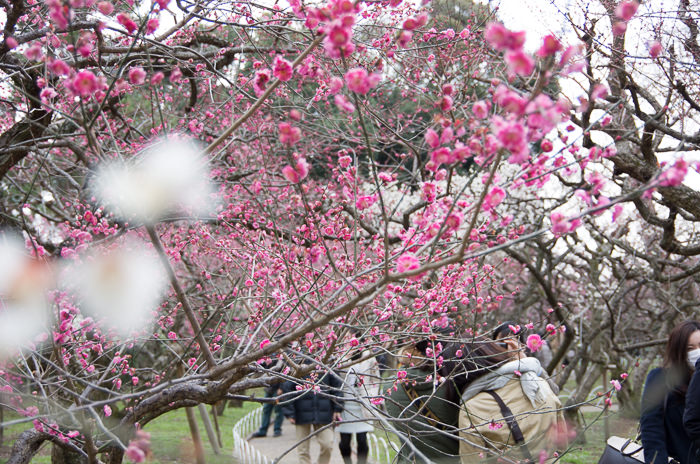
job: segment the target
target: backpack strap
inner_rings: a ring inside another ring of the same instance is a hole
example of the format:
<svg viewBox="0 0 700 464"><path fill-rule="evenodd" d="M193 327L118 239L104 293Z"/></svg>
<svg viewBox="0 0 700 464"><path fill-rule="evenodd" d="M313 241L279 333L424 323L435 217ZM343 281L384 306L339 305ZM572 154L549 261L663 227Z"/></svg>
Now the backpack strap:
<svg viewBox="0 0 700 464"><path fill-rule="evenodd" d="M497 403L506 422L515 440L516 444L520 445L520 448L523 455L528 463L533 463L534 461L530 452L525 442L524 436L514 415L510 409L496 392L492 390L486 390L485 392L491 395Z"/></svg>

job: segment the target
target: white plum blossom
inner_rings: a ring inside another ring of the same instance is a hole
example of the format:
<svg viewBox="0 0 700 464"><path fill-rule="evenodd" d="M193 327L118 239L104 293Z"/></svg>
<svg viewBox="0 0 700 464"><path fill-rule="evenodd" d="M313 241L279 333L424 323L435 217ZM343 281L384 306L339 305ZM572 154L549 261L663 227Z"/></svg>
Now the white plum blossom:
<svg viewBox="0 0 700 464"><path fill-rule="evenodd" d="M93 189L99 201L110 210L123 219L137 223L153 224L169 215L176 214L191 216L201 216L213 210L209 195L213 192L207 166L200 149L193 142L182 137L171 136L154 144L129 161L107 163L99 170L93 185Z"/></svg>
<svg viewBox="0 0 700 464"><path fill-rule="evenodd" d="M157 310L167 283L162 266L154 251L149 249L141 242L134 240L127 240L117 248L103 251L92 249L90 253L68 267L63 274L64 287L72 289L78 299L78 304L82 313L95 319L104 329L114 330L121 336L126 337L137 331L147 329L151 321L153 311Z"/></svg>
<svg viewBox="0 0 700 464"><path fill-rule="evenodd" d="M23 242L19 237L0 235L0 360L11 356L24 347L34 342L40 334L46 331L48 316L46 293L49 287L51 276L47 267L41 262L30 257L24 246Z"/></svg>
<svg viewBox="0 0 700 464"><path fill-rule="evenodd" d="M40 194L42 203L46 204L50 204L56 201L52 192L46 190L42 190Z"/></svg>

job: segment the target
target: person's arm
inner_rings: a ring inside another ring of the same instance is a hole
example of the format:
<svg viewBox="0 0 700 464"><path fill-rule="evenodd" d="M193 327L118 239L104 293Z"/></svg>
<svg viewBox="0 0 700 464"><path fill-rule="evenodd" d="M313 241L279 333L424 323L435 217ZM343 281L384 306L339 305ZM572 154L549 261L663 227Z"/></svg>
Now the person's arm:
<svg viewBox="0 0 700 464"><path fill-rule="evenodd" d="M664 375L662 369L654 369L648 374L642 395L640 424L641 436L644 452L645 464L667 464L668 460L668 454L665 437L664 410L664 403L667 392L667 390L664 380Z"/></svg>
<svg viewBox="0 0 700 464"><path fill-rule="evenodd" d="M334 413L341 413L343 410L343 392L342 390L343 386L343 382L338 376L335 372L331 371L328 375L329 394L332 395L331 402Z"/></svg>
<svg viewBox="0 0 700 464"><path fill-rule="evenodd" d="M686 395L685 408L683 418L684 426L689 437L695 444L696 448L700 448L700 374L698 370L700 367L700 360L695 365L695 372L692 377Z"/></svg>

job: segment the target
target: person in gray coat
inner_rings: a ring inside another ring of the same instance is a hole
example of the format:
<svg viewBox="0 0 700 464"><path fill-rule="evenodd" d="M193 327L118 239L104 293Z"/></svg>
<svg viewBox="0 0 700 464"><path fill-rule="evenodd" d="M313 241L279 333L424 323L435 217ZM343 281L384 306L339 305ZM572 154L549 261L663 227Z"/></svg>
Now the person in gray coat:
<svg viewBox="0 0 700 464"><path fill-rule="evenodd" d="M344 464L352 464L351 452L351 445L352 435L355 434L357 445L357 464L366 464L369 450L367 439L367 433L373 431L373 426L367 419L371 417L371 411L368 406L370 397L377 396L380 377L377 361L373 356L349 367L345 373L343 380L344 408L341 417L341 424L336 428L340 434L339 447ZM370 356L370 350L357 349L351 357L352 362Z"/></svg>

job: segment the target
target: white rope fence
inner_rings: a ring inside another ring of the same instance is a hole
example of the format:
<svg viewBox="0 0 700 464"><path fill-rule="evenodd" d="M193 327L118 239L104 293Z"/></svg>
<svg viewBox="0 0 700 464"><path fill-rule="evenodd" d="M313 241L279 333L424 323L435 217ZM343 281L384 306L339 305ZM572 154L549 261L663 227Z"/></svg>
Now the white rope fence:
<svg viewBox="0 0 700 464"><path fill-rule="evenodd" d="M274 459L266 456L250 444L246 439L251 433L259 428L261 422L262 410L262 406L250 412L235 424L232 430L234 443L233 450L233 457L242 464L274 464ZM376 436L370 433L368 439L370 451L370 455L375 463L391 463L390 458L389 445L385 438Z"/></svg>
<svg viewBox="0 0 700 464"><path fill-rule="evenodd" d="M237 422L232 429L234 445L233 450L233 457L242 464L272 464L273 460L264 455L258 450L249 444L246 437L260 426L263 407L259 407L245 415L242 419Z"/></svg>

